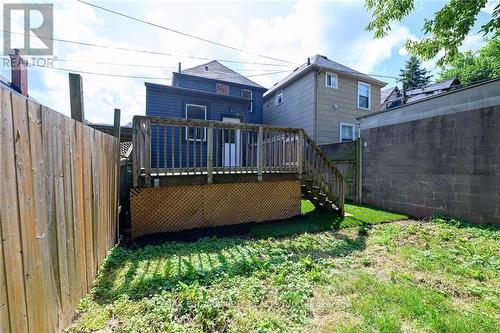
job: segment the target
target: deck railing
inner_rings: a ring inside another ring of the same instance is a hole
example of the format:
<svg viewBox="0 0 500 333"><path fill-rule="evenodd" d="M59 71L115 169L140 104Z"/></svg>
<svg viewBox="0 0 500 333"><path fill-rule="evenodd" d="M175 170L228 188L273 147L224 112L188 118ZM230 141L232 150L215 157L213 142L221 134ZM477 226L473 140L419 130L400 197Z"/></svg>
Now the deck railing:
<svg viewBox="0 0 500 333"><path fill-rule="evenodd" d="M188 119L141 116L135 116L133 120L133 187L141 185L148 186L154 185L152 179L171 176L185 176L200 175L205 177L208 184L212 183L214 175L241 174L253 174L260 182L264 174L296 174L301 179L304 173L324 193L330 197L334 204L343 211L344 193L344 179L332 163L328 160L319 147L302 129L268 126L254 124Z"/></svg>
<svg viewBox="0 0 500 333"><path fill-rule="evenodd" d="M144 177L144 185L151 185L151 178L163 176L206 175L208 183L212 183L213 175L228 174L256 174L258 179L262 180L262 174L275 173L301 173L301 160L299 145L299 129L281 128L251 124L185 119L135 116L133 124L133 156L134 186L138 186L140 177Z"/></svg>

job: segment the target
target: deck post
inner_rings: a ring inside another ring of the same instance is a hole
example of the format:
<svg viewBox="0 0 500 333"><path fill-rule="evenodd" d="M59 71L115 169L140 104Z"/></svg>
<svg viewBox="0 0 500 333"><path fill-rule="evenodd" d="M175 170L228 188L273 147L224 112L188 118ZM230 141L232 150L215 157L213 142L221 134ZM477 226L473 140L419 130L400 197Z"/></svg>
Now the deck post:
<svg viewBox="0 0 500 333"><path fill-rule="evenodd" d="M134 188L138 187L139 171L139 160L140 156L139 153L140 148L138 143L139 135L139 126L140 120L134 117L133 121L132 132L132 152L133 174L133 186Z"/></svg>
<svg viewBox="0 0 500 333"><path fill-rule="evenodd" d="M210 123L207 130L207 183L212 185L213 181L213 123Z"/></svg>
<svg viewBox="0 0 500 333"><path fill-rule="evenodd" d="M298 140L296 156L297 156L297 168L298 178L302 180L303 166L303 145L304 141L303 130L301 129L298 134Z"/></svg>
<svg viewBox="0 0 500 333"><path fill-rule="evenodd" d="M262 177L263 159L263 127L259 125L259 128L257 140L257 177L259 182L262 181Z"/></svg>
<svg viewBox="0 0 500 333"><path fill-rule="evenodd" d="M147 187L151 186L151 130L150 126L151 124L150 119L147 119L145 123L144 140L146 141L144 142L145 148L145 159L144 163L145 167L145 186Z"/></svg>

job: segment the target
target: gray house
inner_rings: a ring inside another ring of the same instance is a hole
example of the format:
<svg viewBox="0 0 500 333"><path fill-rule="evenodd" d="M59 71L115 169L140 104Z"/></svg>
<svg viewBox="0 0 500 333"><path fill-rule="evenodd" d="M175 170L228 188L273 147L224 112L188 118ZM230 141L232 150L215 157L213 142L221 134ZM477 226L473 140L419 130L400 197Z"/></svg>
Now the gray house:
<svg viewBox="0 0 500 333"><path fill-rule="evenodd" d="M303 128L318 144L326 144L354 140L356 136L356 118L380 110L380 90L386 83L333 61L322 55L315 55L302 65L276 84L264 94L264 107L263 114L264 124Z"/></svg>

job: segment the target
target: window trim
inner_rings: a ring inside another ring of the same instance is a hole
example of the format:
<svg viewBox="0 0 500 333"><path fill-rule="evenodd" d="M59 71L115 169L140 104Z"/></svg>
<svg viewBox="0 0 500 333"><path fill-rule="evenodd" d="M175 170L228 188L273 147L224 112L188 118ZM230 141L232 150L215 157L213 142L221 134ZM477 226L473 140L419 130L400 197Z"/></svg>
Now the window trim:
<svg viewBox="0 0 500 333"><path fill-rule="evenodd" d="M284 103L284 94L283 89L280 89L280 90L276 92L274 96L275 102L275 106L278 106ZM277 100L278 95L280 95L281 93L281 103L278 103Z"/></svg>
<svg viewBox="0 0 500 333"><path fill-rule="evenodd" d="M357 106L359 109L370 110L371 110L371 84L362 81L358 81L358 87L356 99L357 99ZM359 102L360 93L359 88L363 85L364 85L368 87L368 108L362 107Z"/></svg>
<svg viewBox="0 0 500 333"><path fill-rule="evenodd" d="M334 89L338 89L338 75L336 73L330 72L325 72L325 85L326 87ZM329 75L336 78L336 85L334 86L328 85L328 77Z"/></svg>
<svg viewBox="0 0 500 333"><path fill-rule="evenodd" d="M251 96L249 100L251 101L250 104L250 110L247 112L252 113L253 113L253 91L249 89L241 89L241 97L244 98L243 96L243 92L246 91L246 92L250 92L250 96Z"/></svg>
<svg viewBox="0 0 500 333"><path fill-rule="evenodd" d="M348 142L355 141L356 137L356 125L352 123L349 123L341 122L339 127L340 131L339 135L339 139L341 143L344 142ZM353 131L353 135L352 140L349 140L343 141L342 132L342 128L343 126L347 126L352 128Z"/></svg>
<svg viewBox="0 0 500 333"><path fill-rule="evenodd" d="M188 118L188 106L200 107L204 109L204 120L207 120L207 106L205 105L196 104L192 103L186 103L185 106L185 119L198 119L196 118ZM201 139L189 138L189 131L187 125L186 127L186 131L185 138L186 136L186 141L192 141L205 142L206 140L206 128L204 128L203 134L203 138Z"/></svg>

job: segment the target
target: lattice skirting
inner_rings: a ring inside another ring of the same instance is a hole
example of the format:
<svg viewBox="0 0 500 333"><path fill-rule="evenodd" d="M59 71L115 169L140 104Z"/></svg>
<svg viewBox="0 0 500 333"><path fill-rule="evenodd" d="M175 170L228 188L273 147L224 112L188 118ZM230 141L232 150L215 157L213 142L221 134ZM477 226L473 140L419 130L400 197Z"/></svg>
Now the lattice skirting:
<svg viewBox="0 0 500 333"><path fill-rule="evenodd" d="M148 234L177 231L196 228L220 226L253 222L259 222L286 219L300 214L300 180L295 180L247 183L233 183L202 185L189 185L154 188L139 188L131 190L130 197L132 224L132 238Z"/></svg>

